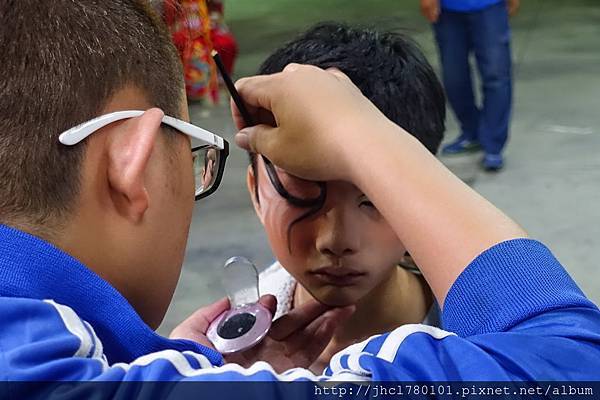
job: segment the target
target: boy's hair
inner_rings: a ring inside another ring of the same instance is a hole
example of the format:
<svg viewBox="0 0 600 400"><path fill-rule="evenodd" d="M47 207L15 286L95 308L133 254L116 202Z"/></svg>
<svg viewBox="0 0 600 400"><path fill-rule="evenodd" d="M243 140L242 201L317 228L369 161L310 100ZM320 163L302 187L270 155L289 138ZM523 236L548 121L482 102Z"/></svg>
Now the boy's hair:
<svg viewBox="0 0 600 400"><path fill-rule="evenodd" d="M80 184L80 168L85 146L66 147L58 142L58 135L63 131L99 115L114 94L123 87L132 86L144 92L149 102L171 115L179 116L183 93L183 76L178 55L165 28L144 0L19 0L15 1L0 1L0 80L0 223L26 225L35 230L51 230L71 212L76 202Z"/></svg>
<svg viewBox="0 0 600 400"><path fill-rule="evenodd" d="M354 28L344 24L329 22L316 25L295 39L274 52L264 61L259 70L259 74L270 74L282 71L285 66L290 63L310 64L324 69L334 67L344 72L369 100L375 104L388 118L412 134L430 151L435 154L442 140L445 127L445 97L443 89L433 69L415 42L402 34L390 32L381 33L374 30Z"/></svg>
<svg viewBox="0 0 600 400"><path fill-rule="evenodd" d="M443 137L445 126L445 97L443 89L434 71L416 44L406 36L396 33L380 33L373 30L354 28L339 23L329 22L316 25L295 39L274 52L264 61L259 70L259 74L270 74L280 72L290 63L310 64L324 69L334 67L344 72L369 100L375 104L390 120L402 127L416 137L431 153L436 154ZM256 168L256 156L250 153L252 168Z"/></svg>

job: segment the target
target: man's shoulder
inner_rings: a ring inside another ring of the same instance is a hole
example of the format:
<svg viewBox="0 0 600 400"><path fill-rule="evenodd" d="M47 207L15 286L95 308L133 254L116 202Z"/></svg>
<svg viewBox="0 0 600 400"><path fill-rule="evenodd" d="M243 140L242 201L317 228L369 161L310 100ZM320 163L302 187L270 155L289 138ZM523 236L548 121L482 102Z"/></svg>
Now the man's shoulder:
<svg viewBox="0 0 600 400"><path fill-rule="evenodd" d="M65 314L67 308L69 313L76 315L73 310L68 307L59 304L50 299L44 300L16 297L0 297L0 313L3 317L0 321L0 326L2 327L0 335L6 336L7 330L19 325L25 324L30 328L34 327L39 324L49 327L64 328L65 326L61 318L61 311Z"/></svg>

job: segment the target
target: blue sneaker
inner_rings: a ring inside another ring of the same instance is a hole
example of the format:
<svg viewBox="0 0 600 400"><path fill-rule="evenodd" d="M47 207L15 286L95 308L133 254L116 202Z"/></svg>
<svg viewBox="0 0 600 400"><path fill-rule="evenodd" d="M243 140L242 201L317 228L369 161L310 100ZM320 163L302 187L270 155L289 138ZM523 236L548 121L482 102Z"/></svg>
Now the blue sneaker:
<svg viewBox="0 0 600 400"><path fill-rule="evenodd" d="M443 155L456 155L476 152L482 149L478 141L474 140L466 139L462 134L458 139L451 143L443 147L442 152Z"/></svg>
<svg viewBox="0 0 600 400"><path fill-rule="evenodd" d="M484 170L491 172L496 172L500 170L504 167L504 162L502 154L492 154L486 153L481 163Z"/></svg>

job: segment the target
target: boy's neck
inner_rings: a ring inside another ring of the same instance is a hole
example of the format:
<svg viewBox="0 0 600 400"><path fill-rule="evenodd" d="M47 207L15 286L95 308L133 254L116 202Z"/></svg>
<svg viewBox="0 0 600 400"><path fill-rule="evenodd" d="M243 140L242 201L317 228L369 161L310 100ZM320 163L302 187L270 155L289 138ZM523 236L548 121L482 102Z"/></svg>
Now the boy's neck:
<svg viewBox="0 0 600 400"><path fill-rule="evenodd" d="M367 295L356 304L356 311L346 322L337 329L327 350L334 350L365 339L373 335L390 331L404 324L421 323L427 314L432 304L433 297L427 285L422 276L413 273L399 267L392 270L389 277L385 279ZM294 304L299 305L312 297L301 285L297 285L294 298Z"/></svg>

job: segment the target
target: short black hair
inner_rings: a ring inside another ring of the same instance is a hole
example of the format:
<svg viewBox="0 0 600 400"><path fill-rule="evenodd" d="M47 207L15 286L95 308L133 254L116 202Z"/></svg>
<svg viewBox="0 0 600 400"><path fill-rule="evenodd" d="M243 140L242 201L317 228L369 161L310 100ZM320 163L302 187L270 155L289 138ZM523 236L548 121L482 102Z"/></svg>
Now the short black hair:
<svg viewBox="0 0 600 400"><path fill-rule="evenodd" d="M282 71L288 63L310 64L324 69L334 67L344 72L369 100L375 104L390 120L402 127L419 140L431 153L436 154L442 140L445 129L445 95L441 84L431 66L416 43L403 34L351 27L343 23L328 22L318 24L274 52L263 63L259 69L259 74L270 74Z"/></svg>
<svg viewBox="0 0 600 400"><path fill-rule="evenodd" d="M443 138L446 114L444 90L433 69L416 43L405 35L392 32L381 32L371 29L365 29L334 22L325 22L316 25L272 53L262 64L259 69L258 74L271 74L280 72L290 63L310 64L324 69L334 67L345 73L369 100L375 104L390 120L402 127L419 140L431 153L436 154ZM250 153L250 162L255 175L255 199L260 202L258 194L258 177L256 173L256 154ZM314 211L319 209L316 203Z"/></svg>
<svg viewBox="0 0 600 400"><path fill-rule="evenodd" d="M415 42L402 34L390 32L381 33L375 30L358 28L335 22L327 22L318 24L274 52L263 63L258 70L259 74L271 74L280 72L290 63L310 64L324 69L334 67L344 72L369 100L392 121L402 127L419 140L431 153L436 154L442 140L445 129L445 96L442 86L433 69ZM288 247L292 252L290 237L293 226L297 223L316 214L323 207L327 188L323 185L321 194L325 194L308 207L307 211L288 225ZM259 202L256 154L249 153L251 166L254 173L254 193L256 201Z"/></svg>
<svg viewBox="0 0 600 400"><path fill-rule="evenodd" d="M131 85L146 95L148 102L177 117L183 100L183 73L177 52L164 25L145 0L20 0L0 2L0 102L0 223L25 224L32 230L50 228L52 224L65 219L73 209L79 192L80 166L86 145L67 147L58 143L58 135L63 131L97 116L117 91Z"/></svg>

